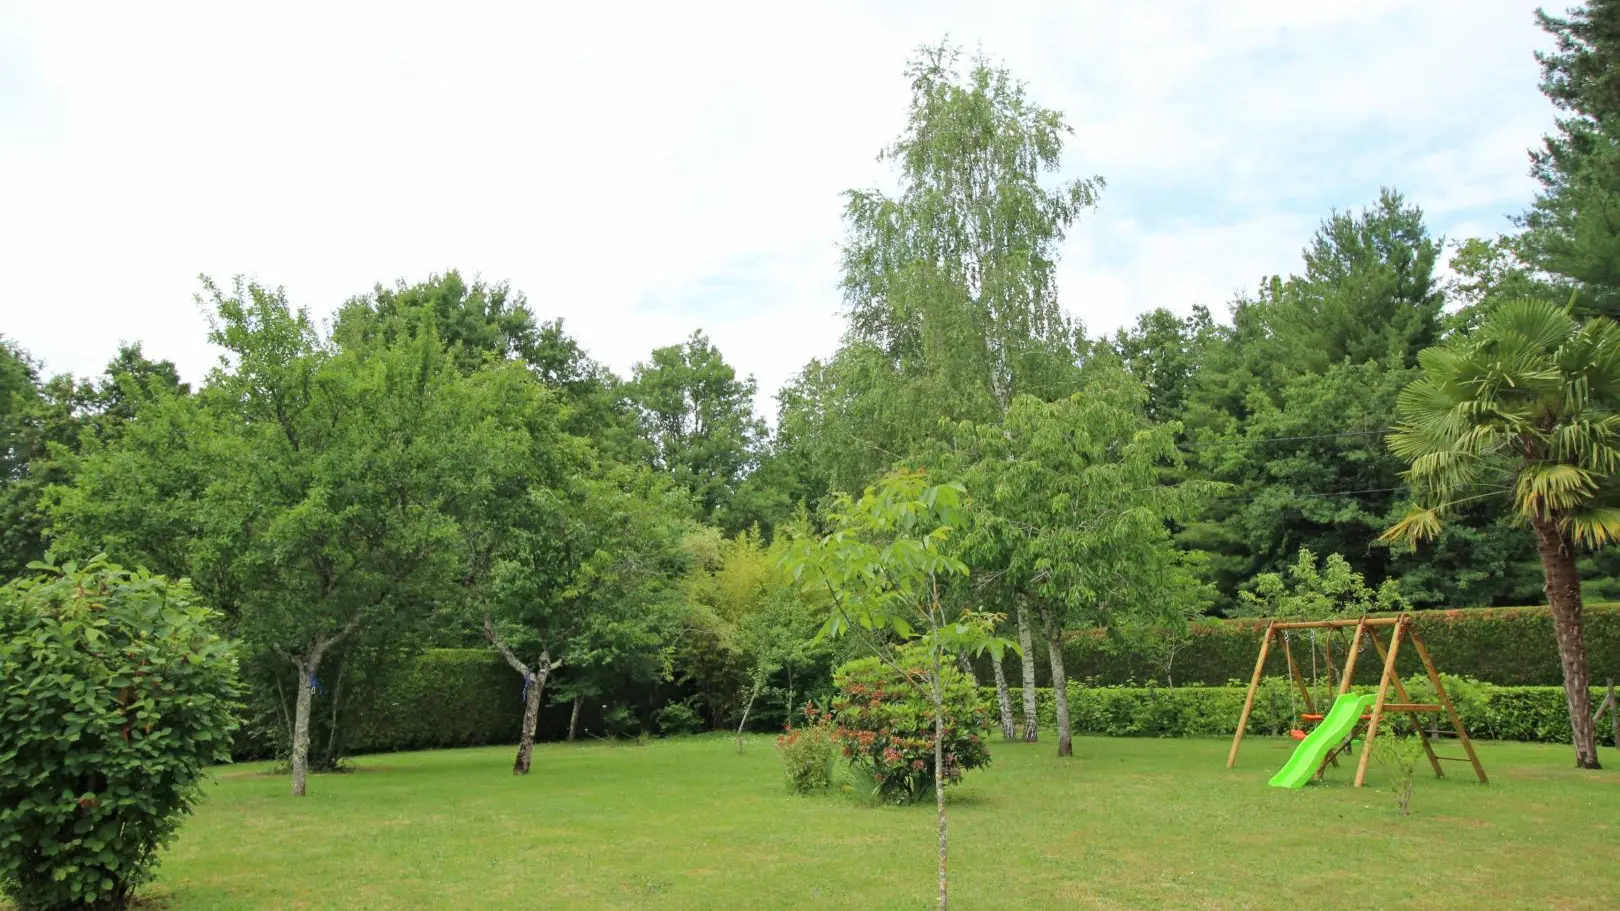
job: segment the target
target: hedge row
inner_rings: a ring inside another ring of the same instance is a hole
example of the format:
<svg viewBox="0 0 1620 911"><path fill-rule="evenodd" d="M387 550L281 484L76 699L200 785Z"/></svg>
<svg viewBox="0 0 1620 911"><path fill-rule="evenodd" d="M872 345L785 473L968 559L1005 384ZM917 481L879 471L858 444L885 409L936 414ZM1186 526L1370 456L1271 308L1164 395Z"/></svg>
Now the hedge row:
<svg viewBox="0 0 1620 911"><path fill-rule="evenodd" d="M1503 685L1524 686L1560 686L1563 680L1551 619L1546 607L1421 611L1414 614L1416 626L1440 671ZM1143 684L1223 686L1236 679L1246 682L1252 672L1265 620L1229 620L1192 626L1187 641L1167 667L1164 659L1112 642L1102 634L1080 633L1070 637L1065 649L1066 670L1071 678L1105 686ZM1620 678L1620 604L1599 604L1586 607L1585 633L1590 671L1594 682ZM1294 651L1307 676L1311 674L1309 633L1294 630ZM1359 660L1357 681L1375 684L1378 671L1377 661ZM1050 685L1044 649L1038 646L1037 677L1045 685ZM1333 636L1334 663L1339 664L1350 630ZM1010 679L1019 680L1015 657L1007 665ZM1282 660L1279 654L1268 667L1281 674ZM1325 677L1325 663L1319 659L1318 668ZM1319 642L1329 634L1318 631Z"/></svg>
<svg viewBox="0 0 1620 911"><path fill-rule="evenodd" d="M1247 687L1094 687L1071 683L1069 690L1070 715L1074 733L1105 736L1136 737L1232 736L1241 711ZM1568 743L1572 737L1564 694L1561 687L1503 687L1446 676L1444 681L1471 738ZM1296 691L1281 677L1264 679L1246 729L1251 734L1282 734L1297 726L1295 712L1304 710ZM1055 723L1055 702L1050 687L1037 690L1039 722L1049 731ZM1433 700L1432 688L1425 681L1409 684L1409 694L1417 701ZM1407 716L1392 716L1397 730L1408 730ZM1442 731L1450 730L1442 715L1424 717L1437 720ZM1594 706L1603 696L1594 690ZM994 691L987 688L988 698L994 699Z"/></svg>

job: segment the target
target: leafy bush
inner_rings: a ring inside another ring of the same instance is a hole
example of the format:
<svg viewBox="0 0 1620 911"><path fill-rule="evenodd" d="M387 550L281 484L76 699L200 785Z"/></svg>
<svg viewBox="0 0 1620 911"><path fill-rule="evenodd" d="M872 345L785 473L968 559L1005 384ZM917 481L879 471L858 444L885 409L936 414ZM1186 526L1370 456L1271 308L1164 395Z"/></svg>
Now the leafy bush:
<svg viewBox="0 0 1620 911"><path fill-rule="evenodd" d="M216 614L198 603L188 583L124 570L99 556L81 567L69 562L59 569L33 564L40 574L0 587L0 887L22 909L117 908L152 874L158 849L169 841L198 799L205 765L229 759L238 671L231 647L209 628Z"/></svg>
<svg viewBox="0 0 1620 911"><path fill-rule="evenodd" d="M694 709L686 702L673 702L667 704L656 713L655 722L660 733L667 736L696 733L702 729L702 720Z"/></svg>
<svg viewBox="0 0 1620 911"><path fill-rule="evenodd" d="M1384 736L1375 739L1374 754L1390 777L1390 785L1395 794L1400 816L1409 815L1409 804L1414 788L1418 761L1424 756L1421 740L1414 736Z"/></svg>
<svg viewBox="0 0 1620 911"><path fill-rule="evenodd" d="M869 771L885 803L908 803L931 796L934 788L934 707L923 681L928 673L926 654L902 654L904 677L874 657L855 660L837 669L834 680L839 693L834 700L835 735L846 757ZM946 785L959 782L967 770L987 765L991 758L984 738L990 726L990 702L967 677L953 666L942 667L945 701L944 771Z"/></svg>
<svg viewBox="0 0 1620 911"><path fill-rule="evenodd" d="M789 789L798 794L811 794L831 790L833 783L834 766L840 753L840 746L835 738L832 724L826 715L817 711L813 705L805 708L807 724L789 730L777 738L776 746L783 763Z"/></svg>

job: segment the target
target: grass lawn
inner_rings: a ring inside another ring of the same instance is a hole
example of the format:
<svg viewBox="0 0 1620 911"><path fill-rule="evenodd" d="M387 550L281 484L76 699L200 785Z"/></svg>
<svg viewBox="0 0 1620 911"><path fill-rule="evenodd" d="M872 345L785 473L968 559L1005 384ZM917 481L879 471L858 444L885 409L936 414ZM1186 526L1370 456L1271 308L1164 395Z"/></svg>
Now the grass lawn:
<svg viewBox="0 0 1620 911"><path fill-rule="evenodd" d="M537 750L534 776L515 780L506 748L365 757L356 773L315 778L303 802L286 797L286 781L251 765L225 769L167 857L149 894L171 909L666 909L923 909L934 900L933 807L865 809L838 797L799 798L786 795L770 739L752 738L743 756L723 737L701 737L632 745L545 745ZM1074 761L1057 761L1051 745L996 745L994 764L951 792L953 905L962 909L1213 908L1611 909L1620 906L1620 766L1614 749L1600 754L1611 770L1578 773L1569 746L1481 744L1491 786L1475 785L1465 765L1448 764L1448 780L1419 779L1410 818L1400 818L1381 778L1352 790L1347 771L1331 772L1329 785L1285 792L1264 785L1293 742L1249 737L1236 771L1223 769L1227 742L1211 740L1080 739Z"/></svg>

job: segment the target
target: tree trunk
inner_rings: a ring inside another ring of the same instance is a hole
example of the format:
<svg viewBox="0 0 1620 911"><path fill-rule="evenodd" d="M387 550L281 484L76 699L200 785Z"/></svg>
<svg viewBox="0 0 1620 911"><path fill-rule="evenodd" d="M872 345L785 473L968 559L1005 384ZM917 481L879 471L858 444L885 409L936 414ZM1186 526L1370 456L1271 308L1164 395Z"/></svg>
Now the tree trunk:
<svg viewBox="0 0 1620 911"><path fill-rule="evenodd" d="M1015 725L1009 687L1002 663L999 659L992 659L992 665L993 675L996 689L1000 720L1004 740L1009 741L1015 740Z"/></svg>
<svg viewBox="0 0 1620 911"><path fill-rule="evenodd" d="M1584 640L1582 600L1572 541L1552 523L1540 519L1532 521L1537 537L1538 549L1544 572L1545 588L1561 660L1566 698L1572 726L1577 769L1600 769L1590 702L1590 684Z"/></svg>
<svg viewBox="0 0 1620 911"><path fill-rule="evenodd" d="M527 676L528 683L519 749L514 764L513 775L528 775L531 768L534 739L544 686L548 672L547 662L543 657L538 672Z"/></svg>
<svg viewBox="0 0 1620 911"><path fill-rule="evenodd" d="M298 687L296 695L291 761L291 794L295 797L306 797L310 735L310 723L313 682L316 669L307 659L295 661L298 672Z"/></svg>
<svg viewBox="0 0 1620 911"><path fill-rule="evenodd" d="M577 694L574 698L571 714L567 739L570 742L576 741L577 739L582 706L583 702L583 694Z"/></svg>
<svg viewBox="0 0 1620 911"><path fill-rule="evenodd" d="M1023 741L1032 743L1038 741L1038 723L1036 689L1035 663L1032 634L1026 608L1021 603L1016 610L1021 651L1024 726Z"/></svg>
<svg viewBox="0 0 1620 911"><path fill-rule="evenodd" d="M934 677L931 695L934 703L934 778L937 814L938 842L938 911L948 911L948 832L947 815L944 792L945 784L945 773L943 744L945 733L943 697L943 686L937 642L934 657Z"/></svg>
<svg viewBox="0 0 1620 911"><path fill-rule="evenodd" d="M743 738L746 725L752 706L763 688L765 678L762 669L756 669L756 674L748 695L736 735L738 754L744 753L744 742Z"/></svg>
<svg viewBox="0 0 1620 911"><path fill-rule="evenodd" d="M1063 656L1063 628L1052 615L1048 614L1045 620L1055 704L1056 723L1058 735L1058 757L1071 757L1073 752L1067 692L1067 680Z"/></svg>

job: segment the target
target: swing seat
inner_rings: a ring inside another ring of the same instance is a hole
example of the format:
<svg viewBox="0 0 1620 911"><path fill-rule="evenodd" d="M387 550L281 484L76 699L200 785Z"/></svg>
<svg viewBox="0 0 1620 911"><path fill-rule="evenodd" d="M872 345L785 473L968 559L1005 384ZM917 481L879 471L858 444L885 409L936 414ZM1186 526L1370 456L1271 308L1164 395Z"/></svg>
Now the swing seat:
<svg viewBox="0 0 1620 911"><path fill-rule="evenodd" d="M1290 737L1291 737L1297 741L1302 741L1309 735L1305 731L1298 729L1294 729L1289 732Z"/></svg>

